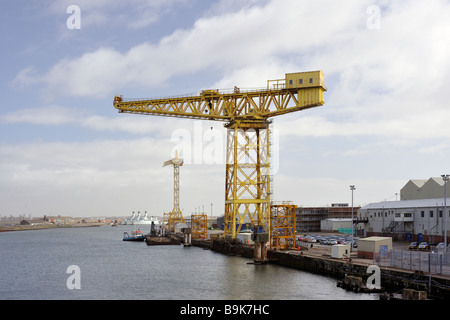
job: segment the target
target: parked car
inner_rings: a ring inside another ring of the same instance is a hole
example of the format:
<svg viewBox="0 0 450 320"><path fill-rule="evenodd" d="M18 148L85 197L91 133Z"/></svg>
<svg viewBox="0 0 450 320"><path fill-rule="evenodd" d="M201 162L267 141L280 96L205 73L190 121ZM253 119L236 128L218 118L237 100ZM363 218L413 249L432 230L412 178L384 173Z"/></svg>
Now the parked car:
<svg viewBox="0 0 450 320"><path fill-rule="evenodd" d="M310 243L316 243L317 242L316 238L312 237L310 237L308 241Z"/></svg>
<svg viewBox="0 0 450 320"><path fill-rule="evenodd" d="M419 243L417 242L411 242L409 245L408 249L411 250L417 250Z"/></svg>
<svg viewBox="0 0 450 320"><path fill-rule="evenodd" d="M338 244L337 240L335 239L330 239L328 242L329 245L334 245Z"/></svg>
<svg viewBox="0 0 450 320"><path fill-rule="evenodd" d="M425 251L430 249L430 245L426 242L421 242L418 247L418 250Z"/></svg>
<svg viewBox="0 0 450 320"><path fill-rule="evenodd" d="M445 243L443 242L439 243L438 243L436 247L438 250L444 250L445 248Z"/></svg>

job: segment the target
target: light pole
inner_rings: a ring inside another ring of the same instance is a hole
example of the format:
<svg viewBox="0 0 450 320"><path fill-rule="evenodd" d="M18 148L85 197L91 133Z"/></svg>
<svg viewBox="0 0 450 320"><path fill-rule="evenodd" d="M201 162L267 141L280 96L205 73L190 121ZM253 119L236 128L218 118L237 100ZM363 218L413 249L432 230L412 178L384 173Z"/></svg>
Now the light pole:
<svg viewBox="0 0 450 320"><path fill-rule="evenodd" d="M440 176L443 178L444 182L444 237L445 253L447 253L447 215L448 215L446 207L446 186L448 179L449 181L450 175L448 174L444 174Z"/></svg>
<svg viewBox="0 0 450 320"><path fill-rule="evenodd" d="M356 189L354 185L350 185L350 189L352 194L352 204L351 211L352 215L351 220L351 251L353 251L353 239L354 231L353 233L354 228L353 211L353 191Z"/></svg>

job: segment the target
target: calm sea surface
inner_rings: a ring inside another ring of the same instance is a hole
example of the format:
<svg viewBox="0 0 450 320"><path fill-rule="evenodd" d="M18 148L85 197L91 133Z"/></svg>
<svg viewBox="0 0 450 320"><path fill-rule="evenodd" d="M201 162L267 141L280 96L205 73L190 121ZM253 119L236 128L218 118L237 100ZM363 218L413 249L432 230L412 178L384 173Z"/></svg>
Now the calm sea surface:
<svg viewBox="0 0 450 320"><path fill-rule="evenodd" d="M368 300L379 299L377 294L356 294L337 287L335 279L300 271L273 265L259 265L246 264L252 260L240 257L232 257L195 247L185 248L181 246L148 246L143 242L122 242L123 231L132 231L133 226L69 228L0 233L0 299L38 300L68 299L109 300L117 299L194 300L248 300L291 300L295 299L336 300L349 299ZM68 289L67 280L77 274L67 269L74 265L79 267L79 279L80 289ZM145 234L147 226L140 226Z"/></svg>

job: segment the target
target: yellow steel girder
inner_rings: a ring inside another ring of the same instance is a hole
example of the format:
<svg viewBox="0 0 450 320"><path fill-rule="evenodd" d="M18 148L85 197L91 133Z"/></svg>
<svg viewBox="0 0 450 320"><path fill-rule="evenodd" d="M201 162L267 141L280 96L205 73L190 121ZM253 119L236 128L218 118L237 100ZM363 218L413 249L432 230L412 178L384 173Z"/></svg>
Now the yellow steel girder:
<svg viewBox="0 0 450 320"><path fill-rule="evenodd" d="M271 205L271 227L270 232L271 234L270 239L271 249L278 250L276 251L293 249L295 246L296 213L297 206L292 204L288 204L277 204Z"/></svg>
<svg viewBox="0 0 450 320"><path fill-rule="evenodd" d="M215 90L205 90L199 95L152 99L140 99L126 100L117 95L114 100L114 106L120 112L157 115L221 121L229 121L235 119L263 119L300 110L323 105L323 92L327 90L323 83L323 71L315 71L304 74L314 80L311 84L299 85L278 85L261 89L253 89L245 91L237 90L230 92ZM286 79L290 79L294 74L298 79L304 73L286 74Z"/></svg>
<svg viewBox="0 0 450 320"><path fill-rule="evenodd" d="M207 217L206 213L201 215L191 215L191 221L192 239L207 239Z"/></svg>
<svg viewBox="0 0 450 320"><path fill-rule="evenodd" d="M225 191L225 235L229 235L234 239L245 222L249 222L255 227L260 227L268 232L270 228L270 176L269 137L269 121L256 121L244 122L232 122L228 127L227 146L226 180Z"/></svg>

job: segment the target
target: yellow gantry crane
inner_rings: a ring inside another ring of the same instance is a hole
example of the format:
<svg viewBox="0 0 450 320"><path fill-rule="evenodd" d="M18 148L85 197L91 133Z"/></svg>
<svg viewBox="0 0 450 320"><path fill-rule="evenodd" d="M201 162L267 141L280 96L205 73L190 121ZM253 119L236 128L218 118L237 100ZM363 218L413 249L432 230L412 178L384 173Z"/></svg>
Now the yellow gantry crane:
<svg viewBox="0 0 450 320"><path fill-rule="evenodd" d="M323 94L326 89L324 82L324 75L322 71L313 71L309 72L287 73L284 79L268 80L266 88L249 90L241 90L237 87L230 91L216 90L203 90L199 95L143 100L127 100L120 96L114 96L114 106L119 112L128 113L220 121L226 122L227 134L226 174L225 189L225 235L234 239L242 226L246 217L250 219L252 226L270 234L270 197L271 193L270 176L270 143L269 127L272 117L323 105Z"/></svg>
<svg viewBox="0 0 450 320"><path fill-rule="evenodd" d="M164 162L163 167L170 165L173 165L174 171L174 192L173 196L174 204L173 210L169 214L168 225L169 231L174 231L174 227L176 223L184 223L185 221L182 214L179 204L179 189L180 191L179 184L180 183L179 174L180 166L182 166L184 161L178 157L178 151L176 151L175 158Z"/></svg>

